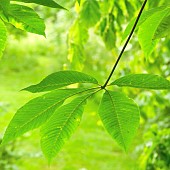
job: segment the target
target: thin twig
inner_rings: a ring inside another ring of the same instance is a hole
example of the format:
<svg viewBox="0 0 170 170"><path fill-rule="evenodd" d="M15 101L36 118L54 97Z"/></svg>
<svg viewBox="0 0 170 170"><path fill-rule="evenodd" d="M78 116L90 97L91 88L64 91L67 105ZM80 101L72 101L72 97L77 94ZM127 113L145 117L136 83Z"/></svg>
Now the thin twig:
<svg viewBox="0 0 170 170"><path fill-rule="evenodd" d="M132 29L123 47L120 53L114 66L113 67L113 68L108 78L103 86L101 86L102 89L106 89L104 88L106 87L114 72L123 54L132 36L134 32L139 20L144 9L147 2L147 0L145 0L140 10L136 20Z"/></svg>

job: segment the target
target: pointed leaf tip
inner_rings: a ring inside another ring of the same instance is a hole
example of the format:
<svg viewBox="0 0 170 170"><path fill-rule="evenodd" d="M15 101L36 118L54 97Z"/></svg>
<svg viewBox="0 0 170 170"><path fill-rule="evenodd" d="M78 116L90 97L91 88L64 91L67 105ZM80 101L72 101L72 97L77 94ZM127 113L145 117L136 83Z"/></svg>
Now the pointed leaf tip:
<svg viewBox="0 0 170 170"><path fill-rule="evenodd" d="M5 144L11 141L29 131L39 127L40 126L46 122L53 114L55 110L63 104L64 100L74 95L78 94L82 92L87 91L87 89L81 89L77 88L79 89L66 89L53 91L44 95L31 100L17 111L6 130L5 134L3 138L2 144Z"/></svg>
<svg viewBox="0 0 170 170"><path fill-rule="evenodd" d="M30 86L22 90L25 90L33 93L49 91L66 86L71 85L69 84L82 83L89 83L98 84L98 81L94 78L93 77L83 73L75 71L61 71L54 73L50 75L45 78L38 84Z"/></svg>
<svg viewBox="0 0 170 170"><path fill-rule="evenodd" d="M131 74L120 78L111 83L110 85L116 85L121 87L124 86L132 87L137 88L151 89L158 90L163 90L170 89L170 81L169 81L163 77L159 76L160 75L146 74Z"/></svg>
<svg viewBox="0 0 170 170"><path fill-rule="evenodd" d="M74 132L79 124L80 123L83 112L83 106L88 98L92 95L94 94L94 90L93 92L89 92L89 93L75 99L69 103L59 108L49 120L41 129L41 144L42 150L44 154L48 160L49 164L51 161L57 154L61 149L65 143L71 136Z"/></svg>
<svg viewBox="0 0 170 170"><path fill-rule="evenodd" d="M127 97L122 93L120 92L106 91L103 96L99 109L99 114L102 121L107 131L124 150L127 151L136 133L139 123L140 116L139 109L135 102Z"/></svg>

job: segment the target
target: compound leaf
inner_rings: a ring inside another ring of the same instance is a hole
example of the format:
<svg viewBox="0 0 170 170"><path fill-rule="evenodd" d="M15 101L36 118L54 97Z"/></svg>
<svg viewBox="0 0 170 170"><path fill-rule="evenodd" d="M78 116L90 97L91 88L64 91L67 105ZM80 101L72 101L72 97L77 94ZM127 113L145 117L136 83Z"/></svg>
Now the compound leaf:
<svg viewBox="0 0 170 170"><path fill-rule="evenodd" d="M120 92L106 91L103 96L99 109L99 114L102 121L106 129L113 138L114 139L115 139L118 144L126 150L128 149L131 142L136 133L139 123L140 116L139 109L135 102L127 97L122 93Z"/></svg>
<svg viewBox="0 0 170 170"><path fill-rule="evenodd" d="M16 27L16 28L27 31L28 32L34 33L45 36L45 25L43 19L40 18L36 12L32 9L28 7L22 5L12 4L11 4L9 8L8 15L8 19L7 21L6 17L1 14L1 16L4 20L4 21L8 22Z"/></svg>
<svg viewBox="0 0 170 170"><path fill-rule="evenodd" d="M166 79L162 77L157 75L147 74L130 74L132 75L128 75L120 78L111 83L111 85L116 85L121 87L124 86L139 88L151 89L160 90L166 89L170 89L170 81L169 81Z"/></svg>
<svg viewBox="0 0 170 170"><path fill-rule="evenodd" d="M65 99L81 92L86 91L86 89L62 89L64 90L59 90L53 91L40 97L33 99L26 104L17 111L6 130L2 143L3 144L5 144L10 141L22 135L26 132L34 129L40 126L48 120L53 114L56 109L57 108L62 105Z"/></svg>
<svg viewBox="0 0 170 170"><path fill-rule="evenodd" d="M80 72L74 71L58 71L60 72L56 72L48 76L39 83L40 84L30 86L22 90L26 90L32 92L32 93L41 92L53 90L62 87L67 86L71 84L78 83L91 83L98 84L97 80L94 78L86 74Z"/></svg>
<svg viewBox="0 0 170 170"><path fill-rule="evenodd" d="M5 46L7 38L7 32L6 27L3 21L0 19L0 59L2 55L5 48Z"/></svg>
<svg viewBox="0 0 170 170"><path fill-rule="evenodd" d="M66 9L54 1L52 0L13 0L11 1L15 1L27 3L33 3L45 6L53 8L55 8Z"/></svg>
<svg viewBox="0 0 170 170"><path fill-rule="evenodd" d="M52 158L56 156L57 152L58 153L65 143L71 136L79 124L80 123L83 111L83 106L85 103L85 101L95 92L92 92L80 97L79 97L75 99L71 102L61 107L57 110L56 111L46 124L42 126L41 131L41 144L42 150L45 156L48 158L49 162L50 162Z"/></svg>

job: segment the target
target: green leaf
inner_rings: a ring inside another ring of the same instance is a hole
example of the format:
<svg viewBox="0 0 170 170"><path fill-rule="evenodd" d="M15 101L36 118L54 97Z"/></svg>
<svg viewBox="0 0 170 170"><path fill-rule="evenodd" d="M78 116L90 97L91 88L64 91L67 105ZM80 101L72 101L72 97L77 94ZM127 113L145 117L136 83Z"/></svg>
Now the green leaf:
<svg viewBox="0 0 170 170"><path fill-rule="evenodd" d="M170 15L166 17L165 17L159 25L154 35L153 39L156 39L165 37L169 35L170 35Z"/></svg>
<svg viewBox="0 0 170 170"><path fill-rule="evenodd" d="M53 8L55 8L66 9L54 1L52 0L13 0L11 1L15 1L27 3L33 3L45 6Z"/></svg>
<svg viewBox="0 0 170 170"><path fill-rule="evenodd" d="M115 47L116 39L116 34L115 34L113 29L110 25L109 28L108 26L104 32L103 37L103 39L107 49L110 50L111 50Z"/></svg>
<svg viewBox="0 0 170 170"><path fill-rule="evenodd" d="M8 20L8 13L10 2L10 0L0 0L0 9L2 9L3 13L7 20Z"/></svg>
<svg viewBox="0 0 170 170"><path fill-rule="evenodd" d="M43 19L40 18L36 12L32 9L28 7L20 5L12 4L11 3L8 13L8 21L1 13L1 16L4 20L5 21L10 23L16 27L16 28L27 31L28 32L34 33L42 35L46 36L45 35L45 25Z"/></svg>
<svg viewBox="0 0 170 170"><path fill-rule="evenodd" d="M126 86L138 88L153 89L157 90L170 89L170 81L169 81L162 77L157 75L147 74L130 74L132 75L128 75L120 78L116 80L112 83L110 84L112 85L116 85L122 87L122 86Z"/></svg>
<svg viewBox="0 0 170 170"><path fill-rule="evenodd" d="M86 27L78 20L76 20L76 21L72 26L70 29L68 37L69 37L69 43L68 58L71 63L72 68L75 70L82 70L84 65L85 58L84 51L84 46L83 48L84 43L86 43L88 39L88 31Z"/></svg>
<svg viewBox="0 0 170 170"><path fill-rule="evenodd" d="M83 4L82 10L80 12L80 19L84 25L88 28L94 26L100 19L101 14L100 13L100 8L98 2L95 0L85 0L85 2Z"/></svg>
<svg viewBox="0 0 170 170"><path fill-rule="evenodd" d="M72 68L75 70L82 70L84 66L85 56L84 51L84 47L80 44L76 44L72 42L69 44L69 48L68 59L71 63Z"/></svg>
<svg viewBox="0 0 170 170"><path fill-rule="evenodd" d="M9 10L8 9L8 8L10 4L10 0L1 0L0 3L0 9L1 7L3 11Z"/></svg>
<svg viewBox="0 0 170 170"><path fill-rule="evenodd" d="M57 108L63 104L64 100L72 96L81 92L87 91L87 89L62 89L64 90L59 90L53 91L40 97L38 97L30 101L18 110L11 121L6 131L3 139L2 144L5 144L10 141L20 136L29 131L39 127L40 126L46 122L53 114L56 109Z"/></svg>
<svg viewBox="0 0 170 170"><path fill-rule="evenodd" d="M94 78L86 74L80 72L74 71L58 71L60 72L56 72L48 76L39 83L40 84L30 86L22 90L26 90L32 92L32 93L41 92L53 90L59 88L70 85L70 84L79 83L89 83L98 84L97 80Z"/></svg>
<svg viewBox="0 0 170 170"><path fill-rule="evenodd" d="M92 92L85 95L75 99L71 102L70 103L63 106L58 109L44 126L42 126L41 133L41 144L42 150L45 156L48 158L49 162L51 162L51 161L61 149L65 143L71 136L79 124L80 123L83 112L83 106L85 103L85 101L95 92Z"/></svg>
<svg viewBox="0 0 170 170"><path fill-rule="evenodd" d="M133 2L129 1L126 0L125 2L127 11L130 18L131 17L134 15L135 8L134 10Z"/></svg>
<svg viewBox="0 0 170 170"><path fill-rule="evenodd" d="M78 20L75 21L75 22L71 27L69 31L69 36L68 34L69 38L69 41L72 43L73 42L77 44L83 44L87 42L88 38L88 31L86 27L87 26L82 25L82 23Z"/></svg>
<svg viewBox="0 0 170 170"><path fill-rule="evenodd" d="M131 142L135 135L139 124L140 115L138 106L136 104L132 99L130 99L120 92L106 91L103 96L99 109L99 114L102 121L106 129L109 133L116 141L120 146L124 148L125 151L127 151Z"/></svg>
<svg viewBox="0 0 170 170"><path fill-rule="evenodd" d="M82 0L77 0L77 1L80 6L81 1Z"/></svg>
<svg viewBox="0 0 170 170"><path fill-rule="evenodd" d="M149 11L144 11L141 16L137 25L136 30L140 27L141 23L142 24L154 14L157 12L159 12L166 9L168 7L166 6L160 6L162 7L158 7L148 10ZM133 18L127 26L122 37L122 41L124 41L130 33L135 22L136 18Z"/></svg>
<svg viewBox="0 0 170 170"><path fill-rule="evenodd" d="M139 42L143 51L144 51L145 56L148 57L153 51L157 42L158 41L154 40L153 41L154 35L158 27L161 22L167 15L170 11L170 9L168 8L165 10L164 10L157 12L150 17L143 23L141 25L138 32L138 36Z"/></svg>
<svg viewBox="0 0 170 170"><path fill-rule="evenodd" d="M7 32L6 27L3 21L0 19L0 59L2 56L3 52L5 48L7 37Z"/></svg>

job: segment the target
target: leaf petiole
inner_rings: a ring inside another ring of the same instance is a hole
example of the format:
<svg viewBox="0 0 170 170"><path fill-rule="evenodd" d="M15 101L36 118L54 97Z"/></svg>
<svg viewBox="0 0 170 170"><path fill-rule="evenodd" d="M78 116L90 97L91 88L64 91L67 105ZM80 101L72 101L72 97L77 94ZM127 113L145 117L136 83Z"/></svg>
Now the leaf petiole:
<svg viewBox="0 0 170 170"><path fill-rule="evenodd" d="M102 89L106 89L104 88L106 87L114 72L123 54L132 36L134 32L139 20L144 9L147 2L147 0L145 0L140 10L135 22L133 27L124 45L117 59L115 64L114 65L110 74L108 78L103 86L101 86Z"/></svg>

